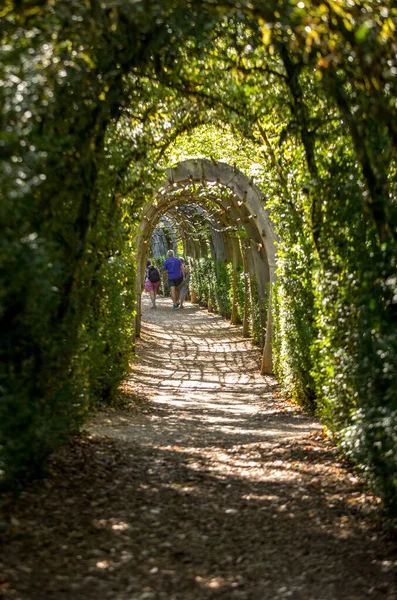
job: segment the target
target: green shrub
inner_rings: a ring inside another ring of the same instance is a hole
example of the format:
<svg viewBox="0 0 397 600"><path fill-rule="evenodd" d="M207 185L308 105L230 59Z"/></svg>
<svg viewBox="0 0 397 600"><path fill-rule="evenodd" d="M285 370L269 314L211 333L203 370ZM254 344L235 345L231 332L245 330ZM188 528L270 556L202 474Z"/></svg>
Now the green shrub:
<svg viewBox="0 0 397 600"><path fill-rule="evenodd" d="M251 275L251 282L253 306L252 307L251 339L253 344L263 348L266 332L266 326L262 322L262 315L267 315L269 295L269 284L267 287L267 293L261 303L259 297L257 279L255 275Z"/></svg>
<svg viewBox="0 0 397 600"><path fill-rule="evenodd" d="M204 306L208 306L208 302L211 292L211 286L213 285L212 278L213 268L211 259L207 258L201 258L199 259L193 259L192 262L191 276L192 286L195 291L198 303Z"/></svg>
<svg viewBox="0 0 397 600"><path fill-rule="evenodd" d="M224 261L216 261L215 266L216 288L215 300L216 306L216 310L225 318L230 319L231 315L232 301L231 295L232 283L232 266Z"/></svg>

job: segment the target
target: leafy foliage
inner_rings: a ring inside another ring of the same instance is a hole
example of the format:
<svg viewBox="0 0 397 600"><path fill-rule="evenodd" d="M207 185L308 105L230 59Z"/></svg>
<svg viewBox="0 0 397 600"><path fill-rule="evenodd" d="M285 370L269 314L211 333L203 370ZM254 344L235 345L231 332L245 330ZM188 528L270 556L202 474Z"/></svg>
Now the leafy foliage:
<svg viewBox="0 0 397 600"><path fill-rule="evenodd" d="M209 257L203 257L199 259L191 259L191 285L195 292L198 303L207 307L211 297L211 283L214 276L214 263Z"/></svg>
<svg viewBox="0 0 397 600"><path fill-rule="evenodd" d="M230 319L231 315L232 301L232 264L217 260L215 264L216 282L216 303L217 311L225 318Z"/></svg>
<svg viewBox="0 0 397 600"><path fill-rule="evenodd" d="M250 279L252 291L252 313L251 332L252 330L251 339L253 344L263 347L266 333L266 328L263 326L262 315L266 315L269 307L268 300L269 302L269 289L268 289L265 297L261 300L258 291L258 284L256 275L250 275Z"/></svg>
<svg viewBox="0 0 397 600"><path fill-rule="evenodd" d="M280 239L277 284L273 294L275 370L286 392L299 402L315 405L344 449L369 475L391 510L397 513L396 439L397 288L396 111L397 89L396 9L391 1L354 3L240 2L238 6L204 1L183 3L175 1L131 3L126 0L95 2L6 2L2 8L1 114L1 264L0 309L2 340L1 352L0 459L6 480L20 479L39 470L46 455L78 427L89 405L113 399L128 364L133 336L135 239L142 207L161 181L163 168L189 155L228 159L254 178L263 191ZM228 317L231 307L232 267L214 263L208 251L209 229L204 227L192 268L192 280L200 302L210 303ZM238 312L241 321L244 310L244 278L238 277ZM258 338L258 309L254 307L253 335ZM196 201L212 206L205 194Z"/></svg>

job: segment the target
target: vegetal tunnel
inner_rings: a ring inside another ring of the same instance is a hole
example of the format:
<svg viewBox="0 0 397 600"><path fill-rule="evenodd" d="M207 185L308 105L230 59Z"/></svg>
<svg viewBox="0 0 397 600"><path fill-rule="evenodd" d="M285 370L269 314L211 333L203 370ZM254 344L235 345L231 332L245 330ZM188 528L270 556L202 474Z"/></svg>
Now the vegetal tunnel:
<svg viewBox="0 0 397 600"><path fill-rule="evenodd" d="M276 278L276 235L266 207L266 199L254 182L234 166L210 159L190 159L166 170L166 179L157 191L153 201L142 208L141 222L137 242L137 259L138 269L136 283L137 311L136 324L136 334L140 336L141 320L141 295L146 261L150 253L152 236L157 231L157 246L164 248L175 248L181 243L185 255L197 260L210 254L214 262L223 262L232 266L233 285L231 323L237 323L236 303L238 274L240 270L244 281L244 313L242 321L244 336L249 336L254 311L259 309L262 334L258 340L263 349L262 374L272 373L272 310L272 286ZM257 307L253 298L252 287L254 279L256 283L257 297ZM168 239L165 239L164 228L168 230Z"/></svg>

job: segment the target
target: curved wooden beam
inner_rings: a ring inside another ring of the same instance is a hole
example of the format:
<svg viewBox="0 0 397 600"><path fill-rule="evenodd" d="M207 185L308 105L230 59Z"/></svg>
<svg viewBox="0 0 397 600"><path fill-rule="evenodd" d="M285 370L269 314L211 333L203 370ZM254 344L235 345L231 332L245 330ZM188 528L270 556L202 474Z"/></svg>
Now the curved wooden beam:
<svg viewBox="0 0 397 600"><path fill-rule="evenodd" d="M164 182L159 188L154 200L144 209L137 239L138 266L145 261L147 252L144 247L147 243L153 231L156 219L168 209L182 202L187 203L180 196L171 200L167 193L168 189L177 187L183 184L195 182L216 182L232 191L237 202L233 201L230 210L235 221L239 221L245 228L249 237L263 249L265 256L263 271L260 267L260 261L255 261L255 271L262 290L269 282L270 292L266 331L261 370L262 374L272 374L272 286L276 280L277 250L276 246L278 240L266 204L266 198L258 187L245 174L235 167L221 162L205 159L191 159L179 163L174 167L166 170L166 178ZM141 295L143 271L142 264L137 273L137 296ZM140 329L140 304L137 299L137 317L136 330L138 336ZM190 198L189 203L200 205L198 199L193 202Z"/></svg>

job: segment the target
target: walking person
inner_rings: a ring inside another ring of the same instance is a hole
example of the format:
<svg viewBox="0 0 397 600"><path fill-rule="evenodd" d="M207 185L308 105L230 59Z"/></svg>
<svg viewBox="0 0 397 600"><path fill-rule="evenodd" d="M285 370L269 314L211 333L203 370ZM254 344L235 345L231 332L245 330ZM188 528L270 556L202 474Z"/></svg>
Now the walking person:
<svg viewBox="0 0 397 600"><path fill-rule="evenodd" d="M184 267L182 261L178 258L174 256L173 250L168 250L168 257L163 266L164 276L164 284L166 281L166 273L168 278L168 285L170 288L171 295L173 302L173 310L178 310L179 306L179 287L183 281L185 277Z"/></svg>
<svg viewBox="0 0 397 600"><path fill-rule="evenodd" d="M184 258L180 258L184 268L184 272L185 276L183 281L179 289L179 296L180 304L179 308L182 309L184 308L184 302L189 292L189 288L190 274L189 268Z"/></svg>
<svg viewBox="0 0 397 600"><path fill-rule="evenodd" d="M153 265L151 260L147 260L146 266L145 277L145 291L149 293L152 303L151 309L156 309L156 298L157 294L161 281L160 273L157 268Z"/></svg>

